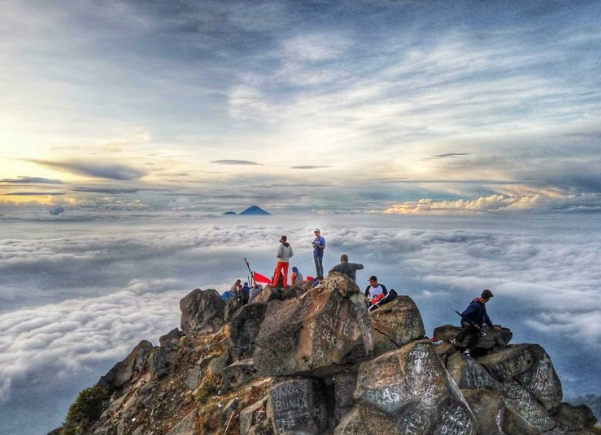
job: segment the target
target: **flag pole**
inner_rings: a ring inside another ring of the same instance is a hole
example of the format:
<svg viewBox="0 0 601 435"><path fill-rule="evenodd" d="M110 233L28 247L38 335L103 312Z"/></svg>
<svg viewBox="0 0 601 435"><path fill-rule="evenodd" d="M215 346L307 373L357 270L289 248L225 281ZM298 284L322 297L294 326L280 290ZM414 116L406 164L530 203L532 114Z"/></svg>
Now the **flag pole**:
<svg viewBox="0 0 601 435"><path fill-rule="evenodd" d="M245 257L244 260L250 273L251 281L250 279L251 285L254 288L256 284L256 282L254 278L254 272L251 270L250 265L247 259Z"/></svg>

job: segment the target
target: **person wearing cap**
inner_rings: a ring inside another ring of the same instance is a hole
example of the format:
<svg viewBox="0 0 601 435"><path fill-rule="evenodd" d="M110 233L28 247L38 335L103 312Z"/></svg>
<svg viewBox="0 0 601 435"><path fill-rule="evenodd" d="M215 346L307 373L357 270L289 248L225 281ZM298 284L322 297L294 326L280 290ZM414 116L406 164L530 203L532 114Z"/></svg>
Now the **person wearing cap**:
<svg viewBox="0 0 601 435"><path fill-rule="evenodd" d="M486 305L494 295L489 289L485 289L479 298L475 298L461 315L462 319L461 324L462 329L454 340L450 340L452 344L461 343L468 336L467 346L462 355L470 357L473 349L482 333L482 328L484 324L498 331L502 330L500 326L494 326L487 313L486 309Z"/></svg>
<svg viewBox="0 0 601 435"><path fill-rule="evenodd" d="M320 229L316 228L314 231L315 238L312 243L314 260L316 268L316 276L324 276L323 261L324 251L326 247L326 241L321 235Z"/></svg>
<svg viewBox="0 0 601 435"><path fill-rule="evenodd" d="M356 282L356 271L364 268L363 264L353 263L349 263L348 255L344 254L340 258L341 263L333 267L329 272L330 273L334 272L338 272L343 274L347 276L354 282Z"/></svg>
<svg viewBox="0 0 601 435"><path fill-rule="evenodd" d="M376 303L385 297L388 293L386 286L378 283L378 280L376 276L372 276L368 279L370 284L366 287L364 294L368 308Z"/></svg>
<svg viewBox="0 0 601 435"><path fill-rule="evenodd" d="M280 245L277 252L277 262L274 277L272 282L272 286L277 286L279 282L281 276L283 271L283 282L282 287L287 289L288 276L289 260L294 254L291 245L287 241L287 236L283 235L279 238Z"/></svg>

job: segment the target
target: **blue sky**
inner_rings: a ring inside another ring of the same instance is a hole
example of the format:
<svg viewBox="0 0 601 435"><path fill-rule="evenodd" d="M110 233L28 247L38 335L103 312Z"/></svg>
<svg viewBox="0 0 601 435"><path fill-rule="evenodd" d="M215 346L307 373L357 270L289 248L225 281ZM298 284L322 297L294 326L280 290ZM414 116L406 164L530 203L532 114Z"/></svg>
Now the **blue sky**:
<svg viewBox="0 0 601 435"><path fill-rule="evenodd" d="M4 103L0 109L0 207L55 206L95 209L181 209L222 212L242 202L276 210L313 210L326 212L453 213L578 210L601 210L601 137L599 61L601 57L600 3L592 1L264 1L168 1L103 1L55 2L6 0L0 18L0 89Z"/></svg>

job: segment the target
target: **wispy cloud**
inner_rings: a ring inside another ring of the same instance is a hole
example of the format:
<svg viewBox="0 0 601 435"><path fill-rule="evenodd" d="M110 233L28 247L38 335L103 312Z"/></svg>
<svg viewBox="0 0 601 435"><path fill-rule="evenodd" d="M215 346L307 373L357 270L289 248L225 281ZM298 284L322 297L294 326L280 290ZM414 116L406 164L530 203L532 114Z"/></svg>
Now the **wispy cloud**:
<svg viewBox="0 0 601 435"><path fill-rule="evenodd" d="M315 169L330 168L333 166L323 165L302 165L300 166L292 166L291 169L295 169L308 170Z"/></svg>
<svg viewBox="0 0 601 435"><path fill-rule="evenodd" d="M119 163L81 160L59 161L53 161L32 159L30 161L39 165L65 172L97 178L113 180L137 180L147 175L148 171L138 168Z"/></svg>
<svg viewBox="0 0 601 435"><path fill-rule="evenodd" d="M231 160L216 160L211 162L215 164L228 165L260 165L262 164L253 161L245 160L238 160L235 159Z"/></svg>
<svg viewBox="0 0 601 435"><path fill-rule="evenodd" d="M468 153L446 153L442 154L438 154L431 157L423 159L425 160L433 160L449 158L464 156L468 156L470 154Z"/></svg>
<svg viewBox="0 0 601 435"><path fill-rule="evenodd" d="M40 177L19 176L18 178L14 179L1 179L0 184L63 184L62 180L44 178Z"/></svg>
<svg viewBox="0 0 601 435"><path fill-rule="evenodd" d="M5 193L2 195L7 196L43 196L47 195L54 196L58 196L65 195L65 192L40 191L29 191L25 192L15 192Z"/></svg>

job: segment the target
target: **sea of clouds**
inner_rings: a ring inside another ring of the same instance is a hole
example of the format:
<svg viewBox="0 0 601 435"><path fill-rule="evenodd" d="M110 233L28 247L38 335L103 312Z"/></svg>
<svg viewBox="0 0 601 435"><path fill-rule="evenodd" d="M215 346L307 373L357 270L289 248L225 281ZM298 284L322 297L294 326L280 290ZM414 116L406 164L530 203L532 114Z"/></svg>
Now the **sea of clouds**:
<svg viewBox="0 0 601 435"><path fill-rule="evenodd" d="M601 388L601 372L595 358L601 348L601 302L597 296L601 279L601 238L595 228L594 216L449 217L377 216L309 216L202 218L168 215L103 220L89 219L68 221L61 218L47 221L4 220L0 245L0 434L40 434L59 425L79 391L97 381L114 363L124 358L141 339L157 343L158 337L179 325L179 300L194 287L226 290L234 280L249 275L243 260L248 257L254 270L271 276L280 234L287 234L296 254L291 261L306 275L314 275L311 246L313 228L320 226L327 241L325 268L333 266L343 252L367 267L357 275L360 287L366 286L368 275L376 274L385 285L413 297L420 308L429 334L438 325L458 322L454 309L460 311L486 287L496 294L488 309L494 322L509 326L515 332L515 342L540 342L549 352L561 376L567 394L598 393Z"/></svg>

